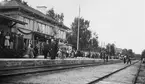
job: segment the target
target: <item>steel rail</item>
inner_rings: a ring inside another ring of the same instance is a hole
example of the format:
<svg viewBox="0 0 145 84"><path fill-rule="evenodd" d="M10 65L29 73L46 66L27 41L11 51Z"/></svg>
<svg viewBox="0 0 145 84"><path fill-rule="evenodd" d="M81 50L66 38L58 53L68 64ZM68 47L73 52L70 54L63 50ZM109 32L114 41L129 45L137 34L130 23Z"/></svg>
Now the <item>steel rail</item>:
<svg viewBox="0 0 145 84"><path fill-rule="evenodd" d="M111 61L107 63L101 63L103 62L99 63L91 64L86 64L72 65L66 65L54 67L50 67L46 66L42 67L36 67L32 68L34 67L30 68L24 68L25 71L26 70L33 69L35 70L29 71L24 72L26 71L23 72L20 72L20 70L24 70L23 69L23 68L16 69L11 69L3 71L1 71L0 76L0 78L3 77L15 76L29 74L40 73L44 72L53 71L63 70L75 68L84 67L98 66L101 65L113 64L114 62ZM1 72L11 71L9 72L14 72L16 70L18 71L15 73L5 73L7 74ZM38 68L42 70L37 70ZM114 63L118 63L120 62L116 62Z"/></svg>
<svg viewBox="0 0 145 84"><path fill-rule="evenodd" d="M129 65L117 70L106 75L97 79L92 81L86 84L95 84L104 79L108 78L108 77L113 75L114 74L127 68L131 66L132 65L133 65L138 62L140 62L139 61L135 62Z"/></svg>
<svg viewBox="0 0 145 84"><path fill-rule="evenodd" d="M141 67L142 62L141 61L137 72L133 81L133 84L136 84L139 74Z"/></svg>

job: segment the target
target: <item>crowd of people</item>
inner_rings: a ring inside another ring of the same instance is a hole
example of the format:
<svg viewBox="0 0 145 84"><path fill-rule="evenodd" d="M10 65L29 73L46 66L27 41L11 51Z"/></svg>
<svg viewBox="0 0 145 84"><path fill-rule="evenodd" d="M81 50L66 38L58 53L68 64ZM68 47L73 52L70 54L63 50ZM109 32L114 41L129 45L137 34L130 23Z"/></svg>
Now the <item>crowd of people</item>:
<svg viewBox="0 0 145 84"><path fill-rule="evenodd" d="M22 45L23 41L23 36L19 34L7 32L5 30L5 33L2 29L0 32L0 57L7 57L5 58L10 57L16 57L16 55L19 56L21 56L21 54L23 51L23 49L21 49L25 46Z"/></svg>
<svg viewBox="0 0 145 84"><path fill-rule="evenodd" d="M29 57L30 58L37 58L37 56L41 54L45 56L43 57L45 58L49 57L46 55L50 54L48 55L52 58L50 59L55 59L56 55L56 54L58 51L58 42L56 39L55 41L53 40L50 42L49 43L47 39L47 41L43 43L43 48L42 46L40 50L40 48L38 44L38 42L36 45L32 44L32 41L28 40L27 41L29 42L26 42L26 39L23 38L23 35L10 32L8 32L1 30L0 33L0 57L3 58L17 58L15 57L22 58L26 53ZM41 50L41 53L40 52Z"/></svg>
<svg viewBox="0 0 145 84"><path fill-rule="evenodd" d="M49 58L54 59L57 57L63 59L67 57L79 57L96 58L100 58L104 60L104 62L107 62L108 60L111 56L110 56L106 53L102 52L98 53L93 53L89 52L88 51L86 55L83 51L77 51L74 49L71 50L71 52L68 52L68 50L64 48L60 48L58 40L52 39L46 40L46 42L41 43L38 41L37 41L34 46L34 44L32 44L32 41L29 41L27 45L26 44L25 40L24 40L22 35L18 34L19 35L15 34L6 32L4 34L4 31L1 31L0 34L0 55L9 55L13 56L12 55L11 53L17 54L18 56L22 55L21 57L25 56L23 55L28 55L29 58L36 58L40 55L43 55L46 60L49 56ZM129 56L125 56L123 57L124 63L130 63L131 65L131 58ZM16 52L14 53L14 51L18 51L18 50L21 52ZM10 53L7 53L8 52ZM19 53L21 54L18 54Z"/></svg>
<svg viewBox="0 0 145 84"><path fill-rule="evenodd" d="M131 65L131 60L130 56L123 56L124 65L126 62L127 64L130 63Z"/></svg>
<svg viewBox="0 0 145 84"><path fill-rule="evenodd" d="M13 38L15 38L15 36L14 35L9 33L10 32L4 33L4 31L1 31L0 34L0 47L3 48L8 48L13 49L14 42Z"/></svg>
<svg viewBox="0 0 145 84"><path fill-rule="evenodd" d="M58 49L59 49L58 46L58 42L56 39L55 41L53 40L52 39L50 43L47 39L46 42L43 43L42 48L41 47L42 53L41 54L45 56L44 57L46 60L49 56L51 59L55 59L57 55ZM39 54L40 47L39 49L39 45L36 44L33 48L33 46L31 42L30 41L28 47L26 51L26 55L28 55L30 59L31 58L37 58L37 57L40 53Z"/></svg>

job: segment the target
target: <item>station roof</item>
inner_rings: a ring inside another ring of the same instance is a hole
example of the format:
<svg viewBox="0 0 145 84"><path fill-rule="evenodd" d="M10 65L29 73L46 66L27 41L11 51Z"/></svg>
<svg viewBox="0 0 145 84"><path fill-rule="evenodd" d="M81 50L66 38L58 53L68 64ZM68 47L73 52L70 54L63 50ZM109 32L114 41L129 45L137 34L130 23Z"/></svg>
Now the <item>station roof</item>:
<svg viewBox="0 0 145 84"><path fill-rule="evenodd" d="M28 23L26 23L21 21L11 17L1 14L0 15L0 19L5 19L16 22L17 23L24 25Z"/></svg>
<svg viewBox="0 0 145 84"><path fill-rule="evenodd" d="M5 9L14 8L18 8L23 9L32 13L40 16L48 20L53 22L59 26L64 27L62 28L66 29L70 30L70 28L69 28L63 24L60 23L48 16L47 16L41 12L27 5L22 4L19 0L11 0L9 1L4 1L0 3L0 9Z"/></svg>

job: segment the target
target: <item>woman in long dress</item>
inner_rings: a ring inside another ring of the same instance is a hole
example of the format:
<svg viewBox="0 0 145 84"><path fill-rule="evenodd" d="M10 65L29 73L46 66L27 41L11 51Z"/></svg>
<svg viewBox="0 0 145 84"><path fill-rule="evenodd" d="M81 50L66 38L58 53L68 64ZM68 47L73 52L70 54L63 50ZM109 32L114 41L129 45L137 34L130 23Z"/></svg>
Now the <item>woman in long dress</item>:
<svg viewBox="0 0 145 84"><path fill-rule="evenodd" d="M8 48L10 47L10 41L9 43L10 37L10 36L8 32L7 33L5 37L5 47Z"/></svg>
<svg viewBox="0 0 145 84"><path fill-rule="evenodd" d="M33 58L34 57L34 53L32 52L34 52L33 47L31 43L29 43L27 54L28 54L29 58Z"/></svg>

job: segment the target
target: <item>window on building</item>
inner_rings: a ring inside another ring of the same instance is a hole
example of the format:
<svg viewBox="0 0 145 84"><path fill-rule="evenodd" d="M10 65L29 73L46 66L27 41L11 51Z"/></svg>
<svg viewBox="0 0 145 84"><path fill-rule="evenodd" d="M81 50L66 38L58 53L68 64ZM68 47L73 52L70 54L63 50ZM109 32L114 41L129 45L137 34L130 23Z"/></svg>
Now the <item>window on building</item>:
<svg viewBox="0 0 145 84"><path fill-rule="evenodd" d="M42 33L45 33L45 26L46 25L42 24Z"/></svg>
<svg viewBox="0 0 145 84"><path fill-rule="evenodd" d="M50 35L54 35L53 27L50 26Z"/></svg>
<svg viewBox="0 0 145 84"><path fill-rule="evenodd" d="M46 35L47 33L47 25L45 25L45 31L44 29Z"/></svg>
<svg viewBox="0 0 145 84"><path fill-rule="evenodd" d="M41 24L39 22L38 25L37 32L41 32Z"/></svg>
<svg viewBox="0 0 145 84"><path fill-rule="evenodd" d="M28 21L30 22L29 26L31 31L32 29L33 31L33 20Z"/></svg>
<svg viewBox="0 0 145 84"><path fill-rule="evenodd" d="M21 16L19 16L19 20L22 21L24 21L24 18Z"/></svg>
<svg viewBox="0 0 145 84"><path fill-rule="evenodd" d="M25 18L25 22L28 24L25 25L26 29L29 29L29 19Z"/></svg>
<svg viewBox="0 0 145 84"><path fill-rule="evenodd" d="M40 28L40 32L43 33L43 25L44 24L40 23L41 27Z"/></svg>
<svg viewBox="0 0 145 84"><path fill-rule="evenodd" d="M47 31L49 35L52 35L52 29L49 25Z"/></svg>
<svg viewBox="0 0 145 84"><path fill-rule="evenodd" d="M34 21L34 31L37 31L38 25L37 27L37 23L38 22Z"/></svg>
<svg viewBox="0 0 145 84"><path fill-rule="evenodd" d="M21 16L19 16L18 19L19 20L23 22L24 22L24 18ZM25 28L25 26L21 24L16 24L17 26L21 28Z"/></svg>
<svg viewBox="0 0 145 84"><path fill-rule="evenodd" d="M23 20L24 22L27 23L26 19L24 16ZM25 29L27 26L27 24L26 24L25 25Z"/></svg>

